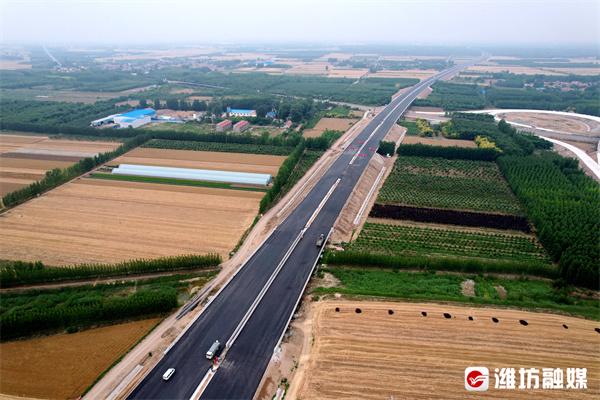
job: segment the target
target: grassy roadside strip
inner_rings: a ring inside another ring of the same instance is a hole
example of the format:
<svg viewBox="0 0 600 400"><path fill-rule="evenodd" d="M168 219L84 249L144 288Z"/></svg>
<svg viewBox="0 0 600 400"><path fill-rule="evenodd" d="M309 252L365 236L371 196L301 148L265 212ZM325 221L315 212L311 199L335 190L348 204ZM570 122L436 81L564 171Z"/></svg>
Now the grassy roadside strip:
<svg viewBox="0 0 600 400"><path fill-rule="evenodd" d="M415 269L427 271L445 271L469 273L498 273L535 276L554 279L558 276L558 269L550 264L530 262L509 261L447 257L410 256L378 254L366 252L349 251L333 252L327 251L324 257L324 263L331 265L341 265L391 268L395 270L408 269Z"/></svg>
<svg viewBox="0 0 600 400"><path fill-rule="evenodd" d="M152 259L140 259L127 261L115 264L86 264L67 266L47 266L40 262L4 261L0 261L0 286L4 288L39 283L51 283L93 278L124 276L156 272L212 268L220 264L222 260L218 254L208 254L206 255L185 255Z"/></svg>
<svg viewBox="0 0 600 400"><path fill-rule="evenodd" d="M248 191L266 192L266 188L236 186L232 184L219 182L200 181L194 180L169 178L128 175L117 175L105 173L93 173L88 176L95 179L123 181L150 183L164 184L186 186L203 187L225 189Z"/></svg>
<svg viewBox="0 0 600 400"><path fill-rule="evenodd" d="M321 270L331 274L340 280L340 286L327 288L321 287L314 289L314 294L330 294L339 293L351 296L369 296L394 298L421 301L446 301L480 305L489 305L521 308L533 311L550 311L574 315L596 320L600 320L600 303L593 299L585 299L570 295L566 289L558 290L553 287L551 282L539 280L529 280L525 278L513 279L476 275L460 274L445 274L429 272L413 272L384 269L364 269L335 267ZM475 283L475 292L473 297L464 296L461 291L461 283L467 279L472 279ZM502 299L495 288L501 285L506 291L506 298Z"/></svg>

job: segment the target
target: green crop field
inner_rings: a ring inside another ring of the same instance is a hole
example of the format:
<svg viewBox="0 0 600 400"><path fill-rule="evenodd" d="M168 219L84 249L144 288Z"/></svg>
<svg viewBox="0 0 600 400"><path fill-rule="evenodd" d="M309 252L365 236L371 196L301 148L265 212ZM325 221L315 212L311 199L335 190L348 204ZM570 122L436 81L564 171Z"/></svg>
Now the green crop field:
<svg viewBox="0 0 600 400"><path fill-rule="evenodd" d="M582 316L596 320L600 320L600 302L591 298L576 297L563 290L553 288L552 282L541 280L513 279L474 275L400 271L347 268L337 267L323 270L332 274L340 280L341 286L326 288L317 288L315 292L321 294L339 293L349 295L388 297L419 300L453 301L480 304L489 304L530 309L545 309ZM464 296L461 292L461 283L466 279L472 279L475 283L475 297ZM502 286L506 291L506 299L501 299L495 287Z"/></svg>
<svg viewBox="0 0 600 400"><path fill-rule="evenodd" d="M392 171L381 190L377 202L387 204L400 204L421 207L427 207L462 210L468 210L519 215L523 214L519 203L501 174L495 163L486 161L458 160L449 160L441 158L399 156Z"/></svg>
<svg viewBox="0 0 600 400"><path fill-rule="evenodd" d="M410 136L418 136L419 134L419 130L418 130L416 122L412 121L411 121L402 120L397 123L401 126L407 128L407 130L406 134Z"/></svg>
<svg viewBox="0 0 600 400"><path fill-rule="evenodd" d="M373 252L394 255L412 255L445 256L494 259L529 262L550 262L546 253L534 237L518 234L487 232L480 232L443 228L432 228L423 226L393 225L367 222L357 239L349 246L347 250L362 252Z"/></svg>
<svg viewBox="0 0 600 400"><path fill-rule="evenodd" d="M284 156L289 154L293 151L293 147L269 145L269 144L234 143L214 142L187 141L183 140L172 140L154 139L144 144L142 147L153 148L183 150L204 151L226 152L245 153L257 154L280 155Z"/></svg>

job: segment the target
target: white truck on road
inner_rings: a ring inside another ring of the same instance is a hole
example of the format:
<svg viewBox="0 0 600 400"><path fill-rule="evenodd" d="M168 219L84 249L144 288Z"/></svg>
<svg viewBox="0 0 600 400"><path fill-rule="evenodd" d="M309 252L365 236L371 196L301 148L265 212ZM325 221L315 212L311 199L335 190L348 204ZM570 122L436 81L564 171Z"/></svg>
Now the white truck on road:
<svg viewBox="0 0 600 400"><path fill-rule="evenodd" d="M216 340L211 346L209 349L206 354L206 358L210 360L212 360L215 355L217 354L221 347L219 340Z"/></svg>

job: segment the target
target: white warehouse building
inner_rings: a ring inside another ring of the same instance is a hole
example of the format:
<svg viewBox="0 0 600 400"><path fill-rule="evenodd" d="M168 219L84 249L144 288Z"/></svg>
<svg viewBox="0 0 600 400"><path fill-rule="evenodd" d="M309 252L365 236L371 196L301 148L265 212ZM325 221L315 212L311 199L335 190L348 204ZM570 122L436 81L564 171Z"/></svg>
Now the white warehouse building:
<svg viewBox="0 0 600 400"><path fill-rule="evenodd" d="M144 125L150 123L152 119L156 116L156 111L150 107L145 109L140 109L121 114L114 114L97 120L91 121L90 126L96 127L108 124L113 124L119 128L136 128Z"/></svg>
<svg viewBox="0 0 600 400"><path fill-rule="evenodd" d="M179 179L185 179L203 181L253 185L258 185L267 186L271 181L273 177L269 174L252 173L211 170L183 168L164 167L130 164L120 164L118 168L113 168L112 173L118 175L128 175L152 177L159 177Z"/></svg>

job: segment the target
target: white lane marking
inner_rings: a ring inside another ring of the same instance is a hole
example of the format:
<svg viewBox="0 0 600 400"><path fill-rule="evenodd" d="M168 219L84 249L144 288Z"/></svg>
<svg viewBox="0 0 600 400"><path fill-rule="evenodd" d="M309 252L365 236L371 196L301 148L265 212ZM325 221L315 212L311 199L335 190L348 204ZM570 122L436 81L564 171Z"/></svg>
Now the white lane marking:
<svg viewBox="0 0 600 400"><path fill-rule="evenodd" d="M212 367L210 368L209 368L207 372L196 389L195 390L190 398L190 400L198 400L201 396L204 390L208 385L208 384L212 379L215 374L215 372Z"/></svg>
<svg viewBox="0 0 600 400"><path fill-rule="evenodd" d="M298 306L304 292L318 262L325 248L325 246L330 237L333 232L333 227L332 227L325 238L323 243L309 274L308 275L303 287L303 290L301 291L293 309L283 330L277 343L274 348L274 352L278 348L293 316L294 312Z"/></svg>
<svg viewBox="0 0 600 400"><path fill-rule="evenodd" d="M271 231L259 244L227 281L223 284L221 288L213 295L198 314L182 331L176 338L167 348L163 353L163 356L167 354L183 336L208 308L212 303L246 265L255 254L262 248L265 243L271 236L278 227L280 225L276 225Z"/></svg>
<svg viewBox="0 0 600 400"><path fill-rule="evenodd" d="M304 235L305 229L302 229L292 244L288 249L284 256L261 290L248 310L234 331L232 335L226 344L223 354L221 355L221 359L224 359L228 350L233 344L245 326L262 299L281 270L295 248Z"/></svg>
<svg viewBox="0 0 600 400"><path fill-rule="evenodd" d="M430 86L434 81L427 80L419 84L413 89L401 100L398 103L391 111L390 110L379 125L378 125L364 142L363 144L357 151L349 163L349 165L353 165L354 162L361 152L364 147L370 140L373 136L379 129L395 112L400 106L404 105L406 110L412 101L407 105L404 104L407 98L408 98L416 93L420 93L424 88Z"/></svg>
<svg viewBox="0 0 600 400"><path fill-rule="evenodd" d="M353 157L349 163L349 165L352 165L358 156L369 141L379 129L383 124L385 121L385 117L384 119L373 131L369 136L363 143L359 149L358 149Z"/></svg>
<svg viewBox="0 0 600 400"><path fill-rule="evenodd" d="M342 178L338 178L334 184L329 190L325 196L321 201L319 205L315 211L313 213L306 224L304 228L305 232L310 226L325 204L329 198L340 182Z"/></svg>
<svg viewBox="0 0 600 400"><path fill-rule="evenodd" d="M362 216L365 211L368 204L376 189L386 170L385 166L380 172L377 177L369 191L367 196L364 201L357 215L353 221L354 225L358 225L359 222L362 217Z"/></svg>

